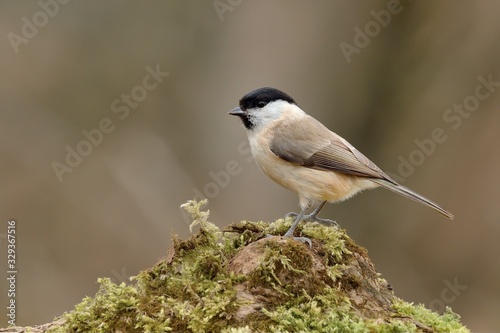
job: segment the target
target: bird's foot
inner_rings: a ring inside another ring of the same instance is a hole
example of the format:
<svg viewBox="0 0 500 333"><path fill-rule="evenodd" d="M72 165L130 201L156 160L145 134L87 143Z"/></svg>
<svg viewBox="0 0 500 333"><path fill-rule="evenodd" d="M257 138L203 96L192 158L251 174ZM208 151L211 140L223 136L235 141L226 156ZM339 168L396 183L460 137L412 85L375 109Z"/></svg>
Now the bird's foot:
<svg viewBox="0 0 500 333"><path fill-rule="evenodd" d="M303 243L307 243L309 246L309 248L312 248L312 242L309 238L305 237L301 237L287 236L285 234L285 237L290 238L296 241L302 242Z"/></svg>
<svg viewBox="0 0 500 333"><path fill-rule="evenodd" d="M292 235L285 234L283 237L289 238L303 243L307 243L309 246L309 248L312 248L312 242L309 238L305 237L295 237ZM275 235L270 234L266 234L266 238L270 237L274 237Z"/></svg>
<svg viewBox="0 0 500 333"><path fill-rule="evenodd" d="M305 214L301 221L310 222L317 222L323 225L327 226L331 226L338 227L339 225L335 221L328 219L319 218L316 214L311 213L311 214L306 215ZM299 215L298 214L293 212L289 212L285 217L291 217L295 218Z"/></svg>

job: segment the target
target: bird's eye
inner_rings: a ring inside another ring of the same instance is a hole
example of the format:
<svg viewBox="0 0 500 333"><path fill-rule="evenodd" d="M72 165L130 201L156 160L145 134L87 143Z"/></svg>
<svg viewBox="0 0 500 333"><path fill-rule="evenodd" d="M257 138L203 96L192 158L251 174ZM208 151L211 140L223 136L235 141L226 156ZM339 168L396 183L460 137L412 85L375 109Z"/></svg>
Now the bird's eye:
<svg viewBox="0 0 500 333"><path fill-rule="evenodd" d="M266 106L267 104L267 102L263 101L259 101L257 104L258 109L259 108L262 108Z"/></svg>

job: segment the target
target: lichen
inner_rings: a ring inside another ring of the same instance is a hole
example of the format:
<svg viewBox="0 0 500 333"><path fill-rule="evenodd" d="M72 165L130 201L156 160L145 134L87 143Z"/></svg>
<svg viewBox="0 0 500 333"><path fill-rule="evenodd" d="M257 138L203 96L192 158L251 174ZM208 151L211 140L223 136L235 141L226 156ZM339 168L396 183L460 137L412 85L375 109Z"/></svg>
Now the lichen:
<svg viewBox="0 0 500 333"><path fill-rule="evenodd" d="M98 279L99 289L94 297L87 297L71 311L63 315L66 324L50 332L202 332L231 333L271 332L406 332L457 332L461 333L470 332L460 322L460 318L448 308L442 316L420 305L404 302L393 295L386 282L371 266L366 250L356 245L342 230L313 223L301 223L295 232L312 240L312 249L302 243L280 237L290 226L292 219L280 219L273 223L243 221L229 226L223 231L208 220L209 212L200 208L205 202L190 201L183 206L193 219L192 227L199 226L199 230L185 241L174 236L173 245L166 257L150 268L133 277L131 285L114 283L106 278ZM380 299L366 300L367 295L375 294L382 291Z"/></svg>

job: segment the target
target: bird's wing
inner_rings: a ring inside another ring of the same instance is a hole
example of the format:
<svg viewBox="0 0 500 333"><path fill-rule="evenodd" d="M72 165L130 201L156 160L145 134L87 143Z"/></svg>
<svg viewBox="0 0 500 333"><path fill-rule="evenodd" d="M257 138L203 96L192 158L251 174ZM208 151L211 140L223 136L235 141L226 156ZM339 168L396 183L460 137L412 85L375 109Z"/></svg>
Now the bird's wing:
<svg viewBox="0 0 500 333"><path fill-rule="evenodd" d="M282 122L275 127L273 131L274 136L270 143L270 149L276 155L286 161L314 169L335 171L351 175L388 180L390 183L396 183L371 161L343 138L329 130L317 120L307 115L307 119L287 121Z"/></svg>

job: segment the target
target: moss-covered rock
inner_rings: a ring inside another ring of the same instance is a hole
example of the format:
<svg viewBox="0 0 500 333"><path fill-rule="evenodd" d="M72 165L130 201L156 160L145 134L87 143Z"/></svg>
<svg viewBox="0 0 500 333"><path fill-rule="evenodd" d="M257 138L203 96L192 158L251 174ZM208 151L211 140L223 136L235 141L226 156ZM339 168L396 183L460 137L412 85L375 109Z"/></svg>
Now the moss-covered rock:
<svg viewBox="0 0 500 333"><path fill-rule="evenodd" d="M193 225L200 224L200 231L187 240L175 239L166 257L152 267L133 278L133 285L115 284L108 279L99 279L100 287L95 297L87 297L70 312L63 315L64 325L52 328L51 332L204 332L229 333L276 332L470 332L459 321L459 316L448 309L442 316L421 306L405 302L396 297L388 284L375 270L365 250L354 243L343 230L312 223L302 223L295 232L312 240L312 247L281 236L293 221L281 219L273 223L255 222L243 222L231 225L223 231L208 221L208 213L199 209L204 202L191 201L183 206L193 217Z"/></svg>

